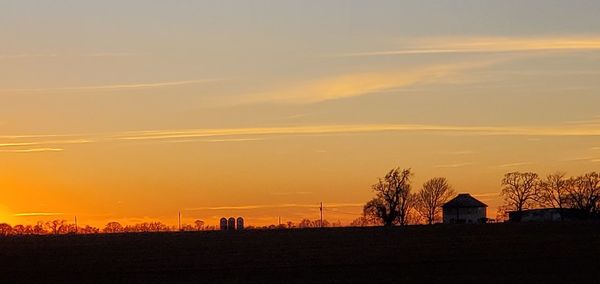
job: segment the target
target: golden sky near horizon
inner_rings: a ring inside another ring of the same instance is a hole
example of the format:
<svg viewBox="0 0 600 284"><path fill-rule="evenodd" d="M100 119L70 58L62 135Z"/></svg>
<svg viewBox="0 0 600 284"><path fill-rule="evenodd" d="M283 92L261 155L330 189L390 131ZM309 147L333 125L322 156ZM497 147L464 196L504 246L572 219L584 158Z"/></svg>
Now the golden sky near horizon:
<svg viewBox="0 0 600 284"><path fill-rule="evenodd" d="M559 170L574 175L600 170L600 16L600 3L593 1L430 1L249 1L131 1L0 1L0 222L25 223L58 218L70 220L77 214L80 223L101 226L112 219L126 223L156 220L175 226L180 209L187 224L198 218L214 225L221 216L244 216L249 225L273 224L282 221L319 218L318 202L326 204L325 219L347 223L360 215L362 205L373 196L370 185L394 166L414 169L413 189L417 190L426 179L444 175L458 192L469 192L490 206L487 215L495 217L502 174L512 171L535 171L543 175Z"/></svg>

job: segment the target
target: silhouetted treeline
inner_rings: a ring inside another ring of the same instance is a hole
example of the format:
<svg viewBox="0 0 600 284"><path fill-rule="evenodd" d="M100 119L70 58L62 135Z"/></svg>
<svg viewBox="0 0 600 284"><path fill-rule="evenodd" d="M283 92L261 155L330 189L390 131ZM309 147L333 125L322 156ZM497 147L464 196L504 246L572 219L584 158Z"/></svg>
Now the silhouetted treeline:
<svg viewBox="0 0 600 284"><path fill-rule="evenodd" d="M363 209L363 216L354 220L351 225L356 226L382 225L386 226L416 224L424 223L432 224L441 220L441 206L456 194L446 179L442 177L433 178L425 182L421 187L418 192L412 192L412 183L413 172L409 169L404 169L396 168L389 171L383 178L379 178L377 183L372 185L372 189L375 193L375 197L370 201L366 203Z"/></svg>
<svg viewBox="0 0 600 284"><path fill-rule="evenodd" d="M193 224L182 224L181 230L176 227L168 226L160 222L147 222L136 224L123 226L118 222L110 222L102 229L90 226L78 226L68 223L64 220L53 220L46 222L37 222L36 225L18 225L12 226L5 223L0 223L0 235L40 235L53 234L57 235L66 234L86 234L109 233L130 233L153 232L186 231L215 230L215 226L205 226L204 221L200 220L196 220Z"/></svg>
<svg viewBox="0 0 600 284"><path fill-rule="evenodd" d="M5 223L0 223L0 236L5 235L45 235L54 234L58 235L67 234L93 234L104 233L108 234L117 233L142 233L149 232L204 231L217 230L216 226L206 226L203 220L195 220L193 224L182 224L181 228L166 225L160 222L147 222L130 225L123 225L118 222L109 222L102 229L89 226L83 226L77 227L73 224L69 224L64 220L54 220L46 222L39 222L35 225L18 225L12 226ZM305 228L321 228L321 220L315 220L303 219L297 224L291 221L279 225L251 226L247 226L245 230L261 230L282 229ZM341 221L331 222L323 219L323 227L342 227Z"/></svg>
<svg viewBox="0 0 600 284"><path fill-rule="evenodd" d="M356 219L349 225L354 226L366 226L381 225L386 226L416 224L431 224L441 221L442 205L454 197L455 192L445 178L441 177L432 178L425 182L416 193L412 191L412 182L413 172L409 169L394 168L371 187L376 196L364 205L362 217ZM501 183L502 187L500 195L504 200L504 205L499 208L498 220L506 220L506 212L513 211L521 212L527 209L551 208L562 209L574 209L581 213L586 218L600 218L600 174L596 172L590 172L579 176L567 177L565 173L555 173L542 177L532 172L512 172L504 175Z"/></svg>
<svg viewBox="0 0 600 284"><path fill-rule="evenodd" d="M382 225L386 226L416 224L431 224L441 221L441 206L456 194L446 178L438 177L427 180L417 192L412 192L412 181L413 172L409 169L394 168L372 186L375 197L364 205L362 215L351 222L349 226L371 226ZM576 209L587 218L600 218L600 172L591 172L578 176L568 177L565 173L559 172L542 177L532 172L511 172L504 175L500 195L505 202L498 210L498 220L505 220L507 211L521 212L528 209L550 208L563 209ZM205 226L204 221L198 219L192 224L182 224L181 228L168 226L160 222L147 222L124 226L117 222L110 222L102 229L90 226L76 226L63 220L54 220L46 222L39 222L34 225L11 225L0 222L0 235L86 234L185 231L216 230L215 226ZM341 221L333 222L307 219L303 219L297 224L290 221L282 224L257 227L247 225L246 229L279 229L302 228L341 227Z"/></svg>
<svg viewBox="0 0 600 284"><path fill-rule="evenodd" d="M529 172L512 172L506 174L501 182L502 186L501 195L504 200L504 204L499 210L499 215L504 215L508 211L515 211L520 212L527 209L547 208L568 209L575 209L579 210L589 218L596 218L600 217L600 174L597 172L591 172L578 176L574 176L568 177L565 173L561 172L550 174L544 177L540 177L537 173Z"/></svg>
<svg viewBox="0 0 600 284"><path fill-rule="evenodd" d="M95 227L89 226L80 226L78 227L73 224L69 224L64 220L53 220L46 222L38 222L34 225L18 225L12 226L8 224L4 223L0 224L0 235L34 235L57 234L92 234L99 233L100 229Z"/></svg>

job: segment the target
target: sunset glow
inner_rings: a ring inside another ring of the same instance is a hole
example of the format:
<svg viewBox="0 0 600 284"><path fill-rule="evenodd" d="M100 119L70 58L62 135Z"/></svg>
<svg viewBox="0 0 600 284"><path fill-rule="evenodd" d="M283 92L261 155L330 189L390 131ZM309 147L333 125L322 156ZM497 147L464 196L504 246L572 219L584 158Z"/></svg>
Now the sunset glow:
<svg viewBox="0 0 600 284"><path fill-rule="evenodd" d="M57 219L100 227L113 220L125 224L158 221L175 227L180 212L185 224L204 219L207 225L217 225L220 217L243 216L248 225L258 226L319 218L319 203L324 202L326 220L348 224L361 215L364 203L374 196L370 186L393 167L411 168L415 174L412 186L415 191L429 178L445 176L457 193L467 192L489 206L487 213L493 219L500 204L500 183L504 174L511 171L535 171L542 176L561 170L572 176L600 170L600 27L600 3L591 1L574 5L559 1L540 14L544 1L498 1L476 6L467 2L377 1L94 1L7 1L0 4L0 223L27 224Z"/></svg>

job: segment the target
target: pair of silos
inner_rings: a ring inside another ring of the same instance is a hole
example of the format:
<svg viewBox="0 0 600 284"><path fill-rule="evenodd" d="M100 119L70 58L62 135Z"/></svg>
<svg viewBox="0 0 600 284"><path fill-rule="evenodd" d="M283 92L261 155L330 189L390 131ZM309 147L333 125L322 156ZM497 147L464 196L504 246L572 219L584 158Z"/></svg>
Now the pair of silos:
<svg viewBox="0 0 600 284"><path fill-rule="evenodd" d="M233 217L231 217L228 219L224 217L220 219L220 229L223 230L243 230L244 228L244 220L242 217L238 217L237 219Z"/></svg>

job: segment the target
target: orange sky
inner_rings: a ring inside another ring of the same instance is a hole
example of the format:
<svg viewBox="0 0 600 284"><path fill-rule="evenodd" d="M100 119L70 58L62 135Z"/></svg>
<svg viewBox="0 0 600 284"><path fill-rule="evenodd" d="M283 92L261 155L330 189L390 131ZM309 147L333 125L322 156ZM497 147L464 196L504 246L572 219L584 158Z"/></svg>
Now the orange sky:
<svg viewBox="0 0 600 284"><path fill-rule="evenodd" d="M251 3L149 3L142 1L87 3L0 3L0 145L0 222L25 223L60 218L101 227L110 220L128 223L158 220L176 226L179 210L188 224L199 218L214 226L221 216L244 216L248 225L261 225L319 217L318 202L326 204L325 219L347 223L360 215L362 205L373 196L369 186L393 167L413 168L415 174L413 186L416 191L427 178L446 176L457 192L469 192L489 205L488 216L495 217L502 174L512 171L535 171L543 175L559 170L575 175L599 169L600 161L600 102L599 89L600 36L597 32L599 4L591 2L569 5L563 3L500 1L482 4L406 1L302 3L260 1Z"/></svg>

